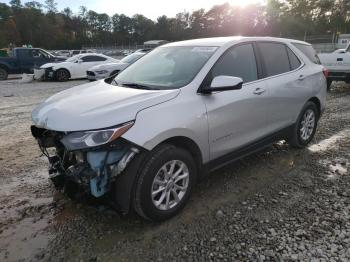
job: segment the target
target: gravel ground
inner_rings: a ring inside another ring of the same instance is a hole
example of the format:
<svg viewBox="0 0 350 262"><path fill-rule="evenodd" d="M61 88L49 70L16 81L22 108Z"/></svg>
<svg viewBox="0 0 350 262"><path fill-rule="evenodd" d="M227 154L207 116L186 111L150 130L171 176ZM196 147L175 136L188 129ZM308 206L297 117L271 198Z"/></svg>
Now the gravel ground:
<svg viewBox="0 0 350 262"><path fill-rule="evenodd" d="M85 81L72 81L64 83L39 83L21 84L16 80L0 81L0 261L215 261L306 261L350 261L350 86L343 83L334 84L328 96L327 109L320 121L314 144L303 150L292 149L282 142L215 172L197 186L189 203L177 217L160 224L147 223L132 215L124 217L113 211L105 202L86 199L73 202L54 190L47 179L47 163L40 153L29 131L31 111L35 105L52 94Z"/></svg>

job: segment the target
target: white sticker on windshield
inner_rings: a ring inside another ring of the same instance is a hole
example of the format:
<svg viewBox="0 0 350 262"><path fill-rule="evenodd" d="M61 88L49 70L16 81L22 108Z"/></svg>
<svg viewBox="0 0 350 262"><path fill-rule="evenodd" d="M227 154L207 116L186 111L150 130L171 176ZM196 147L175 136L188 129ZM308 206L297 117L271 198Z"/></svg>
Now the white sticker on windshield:
<svg viewBox="0 0 350 262"><path fill-rule="evenodd" d="M195 47L190 51L195 52L208 52L212 53L213 52L218 48L216 47Z"/></svg>

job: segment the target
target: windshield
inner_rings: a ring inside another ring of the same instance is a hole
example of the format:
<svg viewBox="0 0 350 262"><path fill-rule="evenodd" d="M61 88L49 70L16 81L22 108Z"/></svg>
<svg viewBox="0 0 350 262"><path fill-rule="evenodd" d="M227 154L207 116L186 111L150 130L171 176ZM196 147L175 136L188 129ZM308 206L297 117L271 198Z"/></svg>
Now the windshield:
<svg viewBox="0 0 350 262"><path fill-rule="evenodd" d="M134 62L144 55L143 53L139 54L141 53L136 53L129 55L125 57L122 60L121 58L121 62L130 64Z"/></svg>
<svg viewBox="0 0 350 262"><path fill-rule="evenodd" d="M46 55L48 57L54 57L54 55L48 51L40 49L40 52L44 53L44 55Z"/></svg>
<svg viewBox="0 0 350 262"><path fill-rule="evenodd" d="M190 83L214 52L216 51L217 47L213 47L175 46L171 46L169 47L159 47L136 62L123 71L114 79L113 84L116 85L120 85L134 83L136 87L146 86L153 87L157 89L174 89L182 87Z"/></svg>

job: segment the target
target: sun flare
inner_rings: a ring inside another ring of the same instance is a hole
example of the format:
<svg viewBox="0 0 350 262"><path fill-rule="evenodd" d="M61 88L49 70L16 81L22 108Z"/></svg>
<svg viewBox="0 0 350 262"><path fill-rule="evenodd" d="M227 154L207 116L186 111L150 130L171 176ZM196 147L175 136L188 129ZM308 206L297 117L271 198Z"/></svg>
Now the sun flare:
<svg viewBox="0 0 350 262"><path fill-rule="evenodd" d="M251 4L261 4L267 1L263 0L228 0L227 2L231 5L235 6L239 6L243 7L248 5Z"/></svg>

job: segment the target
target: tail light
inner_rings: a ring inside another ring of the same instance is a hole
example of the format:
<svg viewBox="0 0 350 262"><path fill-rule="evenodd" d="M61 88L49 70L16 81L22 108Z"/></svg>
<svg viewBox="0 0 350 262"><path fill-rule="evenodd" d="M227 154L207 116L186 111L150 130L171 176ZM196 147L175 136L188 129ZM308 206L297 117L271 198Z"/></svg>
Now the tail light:
<svg viewBox="0 0 350 262"><path fill-rule="evenodd" d="M326 79L327 77L328 79L329 71L327 68L323 68L323 73Z"/></svg>

